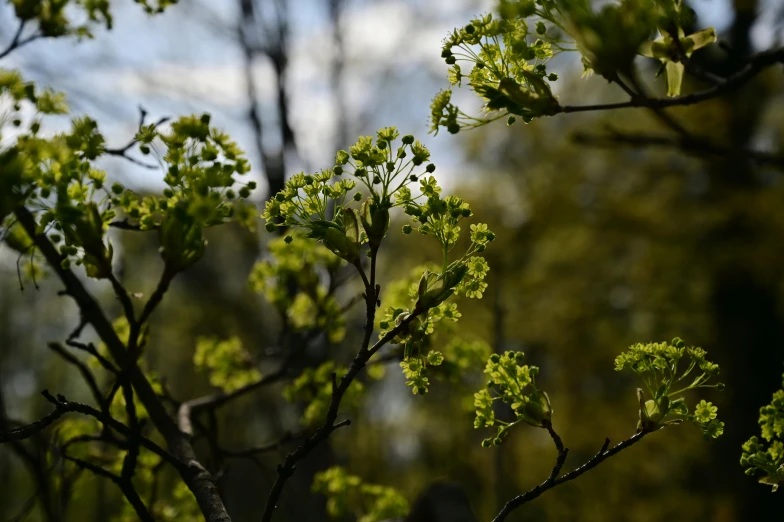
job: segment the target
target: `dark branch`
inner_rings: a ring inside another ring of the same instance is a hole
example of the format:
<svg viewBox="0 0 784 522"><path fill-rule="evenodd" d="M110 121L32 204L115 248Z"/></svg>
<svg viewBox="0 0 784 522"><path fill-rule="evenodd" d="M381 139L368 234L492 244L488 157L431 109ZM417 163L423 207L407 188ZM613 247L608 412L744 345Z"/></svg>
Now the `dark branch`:
<svg viewBox="0 0 784 522"><path fill-rule="evenodd" d="M252 457L277 450L286 445L296 440L303 438L304 434L287 432L279 440L265 445L247 448L240 450L235 450L221 449L220 451L224 456L237 458Z"/></svg>
<svg viewBox="0 0 784 522"><path fill-rule="evenodd" d="M625 102L577 106L561 106L558 113L566 113L613 110L631 108L653 108L660 109L668 107L691 105L712 99L737 89L743 85L766 68L778 63L784 63L784 48L760 53L751 59L745 67L722 82L704 90L692 94L669 98L656 98L650 99L634 98Z"/></svg>
<svg viewBox="0 0 784 522"><path fill-rule="evenodd" d="M492 522L503 522L511 512L524 504L533 500L545 492L566 482L573 480L597 466L607 459L638 442L650 432L643 431L639 432L608 450L610 440L606 439L602 447L596 455L581 466L562 476L558 476L566 458L566 454L568 450L564 449L559 437L549 430L559 452L555 465L548 479L530 490L510 500Z"/></svg>
<svg viewBox="0 0 784 522"><path fill-rule="evenodd" d="M360 266L357 267L365 282L366 320L362 345L346 374L338 381L333 374L333 388L329 407L323 424L293 452L287 455L282 465L278 466L278 475L269 494L261 522L270 522L276 508L285 484L294 472L296 464L323 442L338 428L350 424L348 420L335 424L342 398L357 375L367 364L370 358L376 353L387 343L406 330L410 324L422 314L424 310L415 309L409 316L404 318L396 327L389 331L370 348L369 344L374 328L374 321L379 291L379 287L375 284L376 270L376 251L371 249L370 256L371 260L370 281L366 279Z"/></svg>
<svg viewBox="0 0 784 522"><path fill-rule="evenodd" d="M4 58L13 51L35 40L43 37L43 35L38 33L29 36L25 38L22 38L22 34L27 21L22 20L12 40L9 44L0 54L0 59Z"/></svg>
<svg viewBox="0 0 784 522"><path fill-rule="evenodd" d="M132 506L138 516L140 521L145 522L156 522L152 516L137 492L130 479L123 476L119 476L101 467L81 459L62 454L64 459L75 463L79 468L90 471L96 475L107 478L116 484L121 490L125 497Z"/></svg>
<svg viewBox="0 0 784 522"><path fill-rule="evenodd" d="M91 392L98 406L104 411L105 405L103 395L100 390L93 374L84 362L80 360L72 354L67 351L61 344L52 342L47 345L50 349L54 351L69 363L77 367Z"/></svg>
<svg viewBox="0 0 784 522"><path fill-rule="evenodd" d="M573 139L580 144L603 148L613 148L619 145L636 148L653 147L675 148L699 156L715 156L726 157L739 156L761 165L768 165L784 169L784 157L766 152L745 149L727 148L712 144L700 139L690 140L677 137L618 132L607 135L593 135L582 133L574 134Z"/></svg>

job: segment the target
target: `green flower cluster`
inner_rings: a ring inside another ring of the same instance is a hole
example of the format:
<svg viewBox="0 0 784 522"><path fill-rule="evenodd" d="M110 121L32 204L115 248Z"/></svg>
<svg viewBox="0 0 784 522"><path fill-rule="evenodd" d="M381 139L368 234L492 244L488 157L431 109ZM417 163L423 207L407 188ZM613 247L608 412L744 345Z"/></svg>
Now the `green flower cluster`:
<svg viewBox="0 0 784 522"><path fill-rule="evenodd" d="M451 133L457 133L462 128L474 128L508 115L519 115L527 122L536 117L555 114L561 108L552 93L548 81L557 81L557 74L547 72L547 64L552 57L569 48L563 46L564 42L554 34L547 35L547 28L541 20L535 26L535 30L530 30L525 17L511 17L499 20L488 14L473 20L463 28L456 29L445 39L441 55L450 67L448 76L451 84L460 87L465 77L471 89L484 99L486 111L491 114L486 117L474 117L463 112L451 102L451 89L438 92L431 105L431 131L437 133L440 127L444 127ZM549 7L541 7L539 15L548 16L550 3L544 3ZM510 123L514 123L514 117L510 117Z"/></svg>
<svg viewBox="0 0 784 522"><path fill-rule="evenodd" d="M283 395L290 402L300 401L307 404L301 420L302 424L306 426L313 426L322 421L328 410L332 395L332 374L335 373L338 383L347 370L345 367L339 366L333 361L327 361L316 368L307 368L289 385L284 388ZM347 390L341 402L342 406L356 406L363 390L362 383L355 380Z"/></svg>
<svg viewBox="0 0 784 522"><path fill-rule="evenodd" d="M150 196L141 197L116 182L107 188L106 172L92 168L92 162L105 152L105 142L94 121L86 117L73 119L71 131L46 139L38 137L36 128L18 138L14 146L3 153L0 159L4 174L0 179L0 218L9 215L14 207L24 204L38 211L39 232L47 233L51 241L59 247L64 267L83 264L89 276L100 279L111 276L113 249L105 233L120 211L128 224L144 230L158 228L161 252L170 275L182 270L203 256L205 245L202 229L233 219L249 227L254 225L255 209L242 201L256 185L252 181L234 193L235 176L247 173L249 166L238 147L224 134L209 126L209 115L199 116L184 117L172 123L168 131L162 131L151 125L142 127L136 137L141 152L147 154L157 147L158 139L164 144L165 153L158 155L168 166L165 181L168 186L160 197Z"/></svg>
<svg viewBox="0 0 784 522"><path fill-rule="evenodd" d="M523 365L524 352L507 351L503 355L493 354L488 360L485 370L488 380L486 387L474 394L474 405L476 412L474 427L478 429L497 426L495 437L483 439L482 447L499 446L512 427L521 423L544 428L551 426L552 412L549 396L536 386L535 377L539 372L539 367ZM496 417L493 403L498 400L510 405L514 413L515 420L510 422L504 421Z"/></svg>
<svg viewBox="0 0 784 522"><path fill-rule="evenodd" d="M615 359L615 371L631 370L641 378L650 399L646 400L646 392L638 388L639 412L638 431L653 431L668 425L689 421L695 424L707 439L720 437L724 430L724 423L716 418L717 406L703 400L698 403L691 414L686 400L681 395L690 390L701 388L715 388L722 390L725 386L721 383L709 384L710 380L718 374L720 367L706 359L706 353L703 349L695 347L686 347L682 339L676 338L670 343L635 344ZM683 360L687 362L685 370L681 371L680 365ZM691 380L690 374L694 379L686 386L687 378Z"/></svg>
<svg viewBox="0 0 784 522"><path fill-rule="evenodd" d="M358 522L377 522L406 516L409 510L408 501L400 492L390 487L364 483L360 477L348 474L343 467L332 467L315 475L311 490L327 496L327 511L332 518L343 519L348 515L353 515Z"/></svg>
<svg viewBox="0 0 784 522"><path fill-rule="evenodd" d="M451 102L452 90L442 90L435 96L431 105L431 131L437 133L442 126L452 133L484 125L506 116L511 126L520 115L526 123L537 117L554 115L562 110L552 92L549 83L558 79L557 74L548 72L549 61L561 52L572 51L581 53L586 75L594 71L612 81L617 79L619 73L630 75L635 57L639 54L659 59L667 75L669 96L679 95L685 61L695 51L716 41L715 30L709 28L687 36L683 28L693 25L690 10L679 0L624 0L603 4L598 13L590 0L499 0L500 19L488 14L475 18L463 27L453 30L445 39L441 55L449 67L448 78L451 85L460 87L465 78L471 89L485 101L486 116L470 116ZM662 37L655 41L648 40L657 29Z"/></svg>
<svg viewBox="0 0 784 522"><path fill-rule="evenodd" d="M770 404L761 408L759 420L762 441L758 436L751 437L742 447L741 465L746 468L745 473L752 476L761 475L759 482L772 486L774 493L784 482L784 378L783 376L782 388L774 393Z"/></svg>
<svg viewBox="0 0 784 522"><path fill-rule="evenodd" d="M340 259L332 254L328 249L314 240L303 238L293 242L288 242L283 238L275 238L268 245L270 258L257 263L252 270L249 279L251 288L265 296L268 301L273 304L292 330L305 332L317 328L325 332L330 342L335 343L339 342L345 337L345 318L338 302L325 285L321 283L320 273L324 270L332 274L340 265ZM291 288L296 288L296 294L291 292Z"/></svg>
<svg viewBox="0 0 784 522"><path fill-rule="evenodd" d="M273 231L280 226L306 230L308 237L319 240L336 255L354 265L359 264L361 245L368 243L372 251L377 250L389 227L389 210L413 202L410 186L427 174L435 171L435 165L428 163L431 152L411 135L402 136L400 146L393 145L400 133L393 127L379 129L375 140L370 136L362 136L348 151L342 150L336 154L336 166L313 175L297 174L287 181L284 189L268 202L262 217L267 221L267 230ZM345 177L333 184L333 177ZM334 219L328 215L334 205Z"/></svg>
<svg viewBox="0 0 784 522"><path fill-rule="evenodd" d="M92 37L91 24L102 24L108 29L112 29L113 19L110 9L110 0L9 0L14 8L17 18L25 22L35 22L42 37L57 37L73 35L80 37ZM133 0L140 4L147 13L151 14L163 12L167 6L176 4L179 0ZM80 11L88 18L88 23L74 25L71 18L74 13Z"/></svg>
<svg viewBox="0 0 784 522"><path fill-rule="evenodd" d="M197 370L206 372L209 376L209 381L211 385L227 393L257 381L261 380L261 373L256 367L250 355L245 351L239 338L233 337L223 340L215 338L199 338L196 347L193 358L193 363Z"/></svg>
<svg viewBox="0 0 784 522"><path fill-rule="evenodd" d="M409 337L404 345L405 359L401 365L408 384L415 394L425 393L430 383L428 376L431 372L436 376L442 377L454 382L463 376L465 371L483 364L489 354L490 348L484 341L470 341L457 331L456 326L457 322L462 315L456 303L446 302L428 311L428 321L416 325L419 331ZM394 322L395 314L401 314L418 299L419 281L423 272L427 271L434 272L438 270L437 265L431 263L413 268L408 277L389 283L384 292L384 300L388 305L385 316L377 318L377 326L386 332ZM485 271L486 263L479 269L479 263L474 262L476 271ZM484 258L474 257L469 259L479 260L484 264ZM433 346L440 346L440 350L433 350Z"/></svg>

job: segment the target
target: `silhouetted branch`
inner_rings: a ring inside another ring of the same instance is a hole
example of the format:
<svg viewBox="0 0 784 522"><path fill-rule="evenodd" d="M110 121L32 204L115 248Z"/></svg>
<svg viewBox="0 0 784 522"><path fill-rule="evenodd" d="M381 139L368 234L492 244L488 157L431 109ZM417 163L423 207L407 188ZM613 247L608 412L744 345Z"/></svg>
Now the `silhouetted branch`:
<svg viewBox="0 0 784 522"><path fill-rule="evenodd" d="M295 470L295 465L332 434L338 428L351 424L349 419L336 424L337 414L343 397L357 375L367 364L370 358L386 344L408 328L410 324L422 314L423 310L415 309L396 326L385 334L370 348L370 341L374 328L374 322L380 287L376 285L376 251L371 249L370 255L371 263L369 281L360 266L356 265L365 283L366 319L362 344L346 374L338 382L336 374L332 373L332 393L328 410L323 424L293 452L287 455L283 463L277 469L278 475L270 491L262 518L262 522L270 522L284 486Z"/></svg>
<svg viewBox="0 0 784 522"><path fill-rule="evenodd" d="M610 440L606 439L602 447L596 455L581 466L562 476L558 476L566 458L567 451L563 446L555 432L548 430L559 451L556 463L548 479L530 490L510 500L492 522L503 522L510 513L522 505L531 501L550 489L576 478L597 466L607 459L638 442L650 432L644 431L637 432L629 438L609 449Z"/></svg>
<svg viewBox="0 0 784 522"><path fill-rule="evenodd" d="M79 458L72 457L62 453L62 458L74 463L80 468L89 471L98 476L107 478L116 484L121 490L125 497L134 509L141 522L156 522L152 516L137 492L130 479L123 476L119 476L101 467Z"/></svg>
<svg viewBox="0 0 784 522"><path fill-rule="evenodd" d="M659 109L669 107L691 105L712 99L735 90L743 85L766 68L779 63L784 63L784 49L777 49L760 53L751 59L745 67L723 81L707 89L690 94L671 98L656 98L644 99L637 97L625 102L576 106L563 106L559 108L558 113L566 113L613 110L631 108L652 108Z"/></svg>
<svg viewBox="0 0 784 522"><path fill-rule="evenodd" d="M715 156L726 157L739 156L761 165L767 165L784 169L784 157L766 152L745 149L727 148L712 144L700 139L692 140L668 136L618 132L607 135L592 135L584 133L577 133L572 138L580 144L603 148L614 148L620 145L636 148L654 147L673 148L681 150L687 153L702 156Z"/></svg>
<svg viewBox="0 0 784 522"><path fill-rule="evenodd" d="M35 40L43 37L43 35L39 33L35 33L25 38L22 38L22 34L26 24L26 21L22 20L12 40L9 44L0 54L0 59L4 58L13 51Z"/></svg>
<svg viewBox="0 0 784 522"><path fill-rule="evenodd" d="M127 144L122 147L116 148L108 148L104 149L104 153L108 155L120 157L137 165L149 169L154 169L158 168L158 165L150 165L127 155L127 152L138 143L138 139L134 136ZM139 106L140 118L138 127L140 131L145 122L147 113L145 109ZM163 117L153 124L153 129L169 121L169 117Z"/></svg>

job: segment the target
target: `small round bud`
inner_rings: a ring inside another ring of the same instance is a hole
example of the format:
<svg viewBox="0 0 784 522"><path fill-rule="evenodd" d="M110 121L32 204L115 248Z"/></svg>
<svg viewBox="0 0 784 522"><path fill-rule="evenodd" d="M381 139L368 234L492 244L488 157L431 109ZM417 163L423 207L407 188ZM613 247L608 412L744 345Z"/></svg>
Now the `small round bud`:
<svg viewBox="0 0 784 522"><path fill-rule="evenodd" d="M247 188L249 187L242 187L239 192L240 197L243 198L248 198L250 195L250 189Z"/></svg>
<svg viewBox="0 0 784 522"><path fill-rule="evenodd" d="M412 228L410 224L407 224L402 227L402 232L407 235L411 233L412 232Z"/></svg>
<svg viewBox="0 0 784 522"><path fill-rule="evenodd" d="M452 54L451 50L447 49L443 49L445 50L442 50L441 57L443 58L447 58L452 55Z"/></svg>
<svg viewBox="0 0 784 522"><path fill-rule="evenodd" d="M257 183L254 181L250 181L247 183L247 187L251 190L255 190L257 186Z"/></svg>
<svg viewBox="0 0 784 522"><path fill-rule="evenodd" d="M412 163L416 166L420 166L424 161L423 159L419 157L415 157L412 161Z"/></svg>
<svg viewBox="0 0 784 522"><path fill-rule="evenodd" d="M358 192L353 195L354 202L355 201L359 202L362 198L362 194Z"/></svg>
<svg viewBox="0 0 784 522"><path fill-rule="evenodd" d="M279 202L284 202L286 198L286 196L281 192L279 192L279 193L275 195L275 199Z"/></svg>
<svg viewBox="0 0 784 522"><path fill-rule="evenodd" d="M552 81L556 81L558 79L558 75L555 73L550 73L548 77L548 80L552 82Z"/></svg>
<svg viewBox="0 0 784 522"><path fill-rule="evenodd" d="M451 65L455 64L456 63L456 59L454 56L450 56L445 59L446 64Z"/></svg>
<svg viewBox="0 0 784 522"><path fill-rule="evenodd" d="M139 148L139 149L141 153L146 155L150 153L150 147L146 145L141 145Z"/></svg>
<svg viewBox="0 0 784 522"><path fill-rule="evenodd" d="M498 354L492 354L490 357L490 361L491 361L496 364L500 362L500 355Z"/></svg>
<svg viewBox="0 0 784 522"><path fill-rule="evenodd" d="M428 173L432 173L436 170L436 166L432 163L426 166L426 170Z"/></svg>
<svg viewBox="0 0 784 522"><path fill-rule="evenodd" d="M163 190L163 195L168 198L170 198L174 196L174 192L171 188L167 188Z"/></svg>
<svg viewBox="0 0 784 522"><path fill-rule="evenodd" d="M458 123L455 122L451 123L447 126L448 133L449 132L452 134L456 134L460 131L460 127Z"/></svg>
<svg viewBox="0 0 784 522"><path fill-rule="evenodd" d="M378 148L381 150L385 150L387 147L387 142L383 140L378 140L377 143Z"/></svg>
<svg viewBox="0 0 784 522"><path fill-rule="evenodd" d="M205 125L209 125L211 118L210 114L206 113L205 113L201 115L200 121Z"/></svg>
<svg viewBox="0 0 784 522"><path fill-rule="evenodd" d="M44 198L48 198L51 194L51 190L49 188L45 187L40 190L40 197Z"/></svg>
<svg viewBox="0 0 784 522"><path fill-rule="evenodd" d="M475 68L482 70L485 66L484 62L479 61L481 62L476 62Z"/></svg>
<svg viewBox="0 0 784 522"><path fill-rule="evenodd" d="M364 177L366 174L366 169L362 168L359 168L354 171L354 175L357 177Z"/></svg>
<svg viewBox="0 0 784 522"><path fill-rule="evenodd" d="M390 172L391 172L395 170L395 163L391 162L387 162L386 165L387 170Z"/></svg>
<svg viewBox="0 0 784 522"><path fill-rule="evenodd" d="M287 235L286 237L285 235L284 241L286 244L290 244L293 240L293 238L291 235Z"/></svg>
<svg viewBox="0 0 784 522"><path fill-rule="evenodd" d="M13 120L13 124L15 127L19 127L21 124L22 123L21 119L17 118Z"/></svg>
<svg viewBox="0 0 784 522"><path fill-rule="evenodd" d="M487 240L493 242L496 237L496 236L493 232L489 231L485 233L485 238L486 236Z"/></svg>
<svg viewBox="0 0 784 522"><path fill-rule="evenodd" d="M387 321L381 321L379 325L381 329L385 330L389 328L389 322Z"/></svg>
<svg viewBox="0 0 784 522"><path fill-rule="evenodd" d="M232 190L230 189L225 192L226 198L230 200L235 198L236 197L236 193Z"/></svg>
<svg viewBox="0 0 784 522"><path fill-rule="evenodd" d="M413 144L415 140L414 136L409 134L410 135L404 135L402 138L402 143L405 145L409 145Z"/></svg>
<svg viewBox="0 0 784 522"><path fill-rule="evenodd" d="M374 184L378 184L381 183L381 178L379 175L375 175L373 178L373 182Z"/></svg>
<svg viewBox="0 0 784 522"><path fill-rule="evenodd" d="M501 438L497 437L493 439L493 445L497 447L498 446L500 446L502 442Z"/></svg>
<svg viewBox="0 0 784 522"><path fill-rule="evenodd" d="M38 122L33 122L30 127L31 133L35 136L38 132L40 128L40 123Z"/></svg>
<svg viewBox="0 0 784 522"><path fill-rule="evenodd" d="M267 222L265 226L265 229L269 232L274 232L277 228L276 224L272 222Z"/></svg>
<svg viewBox="0 0 784 522"><path fill-rule="evenodd" d="M716 389L719 391L724 391L726 387L724 383L719 383L716 385Z"/></svg>
<svg viewBox="0 0 784 522"><path fill-rule="evenodd" d="M338 176L342 175L343 173L343 167L339 165L338 165L333 168L333 170L334 174Z"/></svg>
<svg viewBox="0 0 784 522"><path fill-rule="evenodd" d="M516 120L515 116L509 116L507 120L507 124L508 126L512 126L516 121Z"/></svg>
<svg viewBox="0 0 784 522"><path fill-rule="evenodd" d="M61 234L54 233L49 236L52 242L57 243L59 243L62 239L63 238L59 235Z"/></svg>
<svg viewBox="0 0 784 522"><path fill-rule="evenodd" d="M464 29L466 33L471 34L473 34L475 31L475 27L471 24L467 24Z"/></svg>
<svg viewBox="0 0 784 522"><path fill-rule="evenodd" d="M546 27L544 23L540 21L536 25L536 32L540 35L544 35L546 32Z"/></svg>
<svg viewBox="0 0 784 522"><path fill-rule="evenodd" d="M417 176L412 174L412 175L409 176L410 181L414 182L418 181L418 177Z"/></svg>

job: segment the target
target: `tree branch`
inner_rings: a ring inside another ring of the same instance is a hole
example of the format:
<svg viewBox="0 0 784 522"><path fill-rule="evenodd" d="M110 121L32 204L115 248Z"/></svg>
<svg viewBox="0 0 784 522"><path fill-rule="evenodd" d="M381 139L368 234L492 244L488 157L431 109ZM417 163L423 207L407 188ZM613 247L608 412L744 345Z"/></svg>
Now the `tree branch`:
<svg viewBox="0 0 784 522"><path fill-rule="evenodd" d="M586 472L594 468L607 459L638 442L650 432L640 431L608 450L610 440L606 439L602 447L596 455L581 466L560 477L558 475L565 461L568 450L564 448L559 438L550 427L549 431L559 451L556 463L548 479L530 490L510 500L492 522L503 522L511 512L524 504L533 500L548 490L564 483L575 479Z"/></svg>
<svg viewBox="0 0 784 522"><path fill-rule="evenodd" d="M373 346L369 348L370 339L374 330L375 313L380 288L375 284L377 249L372 249L370 253L371 263L370 280L365 283L365 298L367 306L367 312L364 336L361 347L347 372L338 382L335 374L333 374L333 388L329 407L323 424L293 452L287 455L282 465L277 466L278 475L270 491L261 522L270 522L285 484L294 472L296 464L330 436L337 428L350 424L350 419L335 424L341 400L356 376L366 365L369 359L388 342L407 329L410 324L425 311L416 309L396 326L379 339Z"/></svg>
<svg viewBox="0 0 784 522"><path fill-rule="evenodd" d="M766 152L743 149L726 148L700 140L689 140L668 136L618 132L607 135L592 135L585 133L578 133L573 136L575 143L603 148L613 148L620 145L636 148L653 147L675 148L699 156L723 156L727 157L742 156L755 163L762 165L768 165L784 170L784 157Z"/></svg>
<svg viewBox="0 0 784 522"><path fill-rule="evenodd" d="M149 414L151 420L166 441L169 450L181 464L180 473L186 484L193 493L207 522L230 522L230 518L210 474L197 459L188 435L180 431L145 375L135 364L128 364L128 351L124 343L120 340L111 323L104 314L99 304L70 269L63 268L61 264L62 258L59 252L45 235L37 233L37 223L32 213L24 207L17 207L14 211L15 216L43 255L49 265L66 287L65 292L75 300L82 314L84 320L91 324L108 349L115 362L125 371L141 402Z"/></svg>
<svg viewBox="0 0 784 522"><path fill-rule="evenodd" d="M33 34L23 39L21 37L27 21L22 20L12 40L9 44L0 54L0 59L4 58L13 51L35 40L43 37L43 35L39 33Z"/></svg>
<svg viewBox="0 0 784 522"><path fill-rule="evenodd" d="M784 49L777 49L760 53L751 59L745 67L722 82L704 90L692 94L669 98L656 98L648 99L634 98L625 102L576 106L561 106L557 113L566 113L613 110L631 108L654 108L659 109L669 107L691 105L712 99L737 89L768 67L780 63L784 63Z"/></svg>

